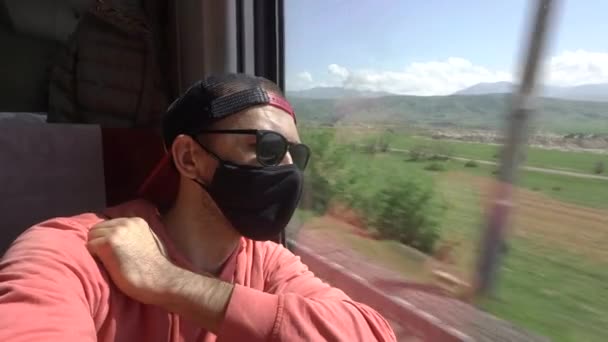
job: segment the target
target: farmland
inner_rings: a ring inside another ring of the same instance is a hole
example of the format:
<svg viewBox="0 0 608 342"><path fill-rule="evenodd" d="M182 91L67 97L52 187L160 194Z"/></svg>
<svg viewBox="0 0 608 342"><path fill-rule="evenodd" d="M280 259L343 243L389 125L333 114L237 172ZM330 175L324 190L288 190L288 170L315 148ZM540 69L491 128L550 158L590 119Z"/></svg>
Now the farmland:
<svg viewBox="0 0 608 342"><path fill-rule="evenodd" d="M508 244L508 253L502 269L497 297L483 303L483 307L500 317L558 341L603 341L607 338L608 297L605 285L608 281L608 205L608 181L524 171L520 174ZM432 205L442 209L437 211L440 239L437 245L451 245L453 249L445 267L462 278L469 279L476 256L478 233L482 225L482 215L493 181L495 166L477 164L465 167L466 162L454 160L411 160L408 153L371 153L352 150L345 158L346 167L340 177L357 171L359 166L365 165L366 172L356 177L360 181L352 187L364 196L371 196L377 188L389 184L399 177L406 177L435 190ZM399 272L409 279L427 282L429 269L393 246L395 242L370 239L354 234L346 235L342 230L336 238L350 244L351 248L369 257L379 264ZM531 149L526 164L548 168L573 170L583 173L590 173L588 169L599 155L584 153ZM443 150L447 144L453 155L474 159L491 160L496 153L496 146L470 143L441 141ZM399 135L388 139L390 147L409 149L417 146L437 144L439 142L417 136ZM333 143L369 143L369 136L358 135L354 132L341 132ZM317 222L309 228L332 230L335 224L324 224Z"/></svg>
<svg viewBox="0 0 608 342"><path fill-rule="evenodd" d="M435 152L465 158L498 162L501 146L497 144L491 144L433 139L417 130L407 129L400 130L396 129L353 129L345 128L340 130L343 142L353 142L358 141L363 143L381 140L386 141L392 148L410 150L423 147ZM608 164L608 150L603 154L580 151L568 151L554 150L536 147L528 147L526 151L526 157L524 161L524 165L536 167L578 172L589 174L595 173L594 168L599 161Z"/></svg>

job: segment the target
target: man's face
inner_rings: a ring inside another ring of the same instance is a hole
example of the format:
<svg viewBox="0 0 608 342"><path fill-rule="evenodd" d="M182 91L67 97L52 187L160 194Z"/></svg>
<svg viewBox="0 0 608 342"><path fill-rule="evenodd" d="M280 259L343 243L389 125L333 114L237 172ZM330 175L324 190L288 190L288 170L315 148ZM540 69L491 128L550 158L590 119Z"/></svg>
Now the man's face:
<svg viewBox="0 0 608 342"><path fill-rule="evenodd" d="M209 130L237 130L241 129L266 130L277 132L286 138L289 143L300 143L300 138L293 118L281 109L268 105L263 105L250 108L230 116L215 123ZM197 137L198 142L223 160L242 165L259 166L256 151L256 134L237 134L215 133L213 134L202 134ZM214 172L218 165L218 161L201 147L193 138L182 135L176 138L172 148L174 159L177 167L181 174L190 179L198 179L207 183L211 181ZM288 151L280 164L285 165L293 163L291 156Z"/></svg>

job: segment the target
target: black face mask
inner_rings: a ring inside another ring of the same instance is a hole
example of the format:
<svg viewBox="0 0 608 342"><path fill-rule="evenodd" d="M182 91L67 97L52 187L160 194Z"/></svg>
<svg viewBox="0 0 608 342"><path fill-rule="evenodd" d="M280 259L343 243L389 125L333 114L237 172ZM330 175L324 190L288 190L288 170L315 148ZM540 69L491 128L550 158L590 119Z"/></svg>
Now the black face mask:
<svg viewBox="0 0 608 342"><path fill-rule="evenodd" d="M292 216L298 204L302 193L303 173L297 166L291 165L256 167L239 165L223 161L216 157L221 162L215 172L212 182L207 186L196 180L209 194L219 208L232 225L242 236L254 240L267 240L275 237L285 228Z"/></svg>

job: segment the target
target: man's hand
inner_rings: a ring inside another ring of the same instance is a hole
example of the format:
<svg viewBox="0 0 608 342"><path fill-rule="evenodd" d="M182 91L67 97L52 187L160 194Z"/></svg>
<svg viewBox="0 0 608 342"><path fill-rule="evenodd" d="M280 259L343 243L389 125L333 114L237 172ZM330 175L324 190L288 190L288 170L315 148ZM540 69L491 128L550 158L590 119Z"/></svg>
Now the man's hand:
<svg viewBox="0 0 608 342"><path fill-rule="evenodd" d="M216 334L223 319L234 285L216 279L187 271L176 266L167 259L162 243L143 219L135 217L114 219L97 224L90 230L87 245L91 253L101 260L116 286L127 295L137 301L162 307L169 311L177 313L199 323L201 327Z"/></svg>
<svg viewBox="0 0 608 342"><path fill-rule="evenodd" d="M145 304L160 304L165 294L168 290L168 282L177 268L166 257L163 245L151 229L145 220L137 217L107 220L96 225L89 232L87 246L90 252L101 260L116 286L128 296Z"/></svg>

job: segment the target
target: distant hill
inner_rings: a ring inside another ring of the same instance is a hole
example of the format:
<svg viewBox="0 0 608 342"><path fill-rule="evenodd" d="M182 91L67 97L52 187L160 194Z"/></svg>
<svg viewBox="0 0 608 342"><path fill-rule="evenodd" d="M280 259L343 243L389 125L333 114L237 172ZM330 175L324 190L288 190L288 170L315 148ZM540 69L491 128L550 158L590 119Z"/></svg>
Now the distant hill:
<svg viewBox="0 0 608 342"><path fill-rule="evenodd" d="M558 87L552 87L546 96L559 98L579 100L588 101L597 101L608 102L608 84L592 84L588 85L584 85L573 87L566 87L562 88Z"/></svg>
<svg viewBox="0 0 608 342"><path fill-rule="evenodd" d="M420 97L422 96L388 96L377 98L328 99L290 98L298 116L303 121L314 122L323 124L384 123L418 125L437 127L457 127L487 129L496 129L502 126L509 109L511 94L490 94L488 95L461 95ZM540 98L539 103L539 114L534 122L535 126L548 131L561 132L579 132L602 133L608 132L608 103L575 101L547 98Z"/></svg>
<svg viewBox="0 0 608 342"><path fill-rule="evenodd" d="M386 92L364 91L360 90L338 87L317 87L309 89L296 91L288 91L286 95L289 98L295 97L302 98L330 99L351 98L369 98L386 96L393 94Z"/></svg>
<svg viewBox="0 0 608 342"><path fill-rule="evenodd" d="M543 86L542 96L546 97L584 101L591 101L608 102L608 86L607 82L602 84L592 84L569 87ZM479 83L470 87L466 88L454 93L454 95L474 95L497 94L511 93L515 89L515 85L510 82L497 82L493 83Z"/></svg>
<svg viewBox="0 0 608 342"><path fill-rule="evenodd" d="M453 95L473 95L496 94L511 93L514 88L514 84L510 82L496 82L492 83L479 83L467 88L461 90L454 93Z"/></svg>

